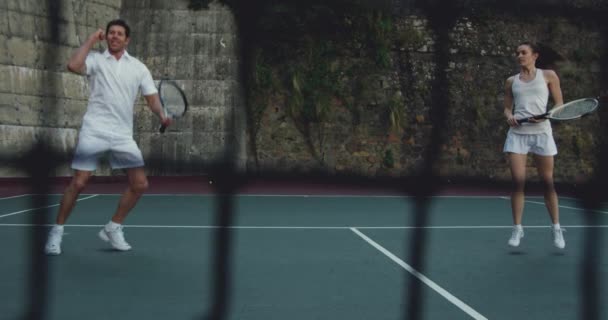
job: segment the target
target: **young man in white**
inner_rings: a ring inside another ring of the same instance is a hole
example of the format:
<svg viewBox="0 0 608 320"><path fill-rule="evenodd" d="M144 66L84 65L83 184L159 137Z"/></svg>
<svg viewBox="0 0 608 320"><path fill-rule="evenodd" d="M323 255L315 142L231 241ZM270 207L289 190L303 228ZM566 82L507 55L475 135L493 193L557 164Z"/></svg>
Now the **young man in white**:
<svg viewBox="0 0 608 320"><path fill-rule="evenodd" d="M110 163L113 169L126 169L129 183L119 202L118 207L111 219L99 232L99 238L110 243L113 248L122 251L130 250L131 246L125 241L122 224L128 214L149 185L145 174L143 157L133 138L133 111L135 100L140 89L150 110L158 116L163 124L169 125L172 120L164 115L152 76L145 65L127 53L126 48L129 42L130 28L122 19L108 22L105 33L102 28L91 34L84 44L74 52L68 63L68 71L89 77L90 95L87 108L80 131L72 165L74 175L64 193L56 219L56 225L50 230L45 252L50 255L60 255L65 223L74 207L76 200L96 168L99 157L106 153L110 152ZM103 53L91 51L95 44L105 39L108 47Z"/></svg>

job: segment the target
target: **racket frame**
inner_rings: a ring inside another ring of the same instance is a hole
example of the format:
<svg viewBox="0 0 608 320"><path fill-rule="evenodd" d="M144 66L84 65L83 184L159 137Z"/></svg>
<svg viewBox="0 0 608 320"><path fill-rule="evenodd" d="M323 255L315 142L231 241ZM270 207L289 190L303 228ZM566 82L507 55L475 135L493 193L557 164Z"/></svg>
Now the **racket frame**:
<svg viewBox="0 0 608 320"><path fill-rule="evenodd" d="M167 117L168 115L172 119L178 118L182 116L187 112L188 108L188 102L185 94L180 87L175 81L168 79L161 79L159 83L158 89L159 93L159 98L164 112ZM180 94L183 100L184 104L184 110L181 114L177 115L169 113L165 105L165 102L163 98L161 88L166 84L167 84L175 87ZM159 129L159 133L164 133L167 126L161 125Z"/></svg>
<svg viewBox="0 0 608 320"><path fill-rule="evenodd" d="M583 98L581 99L573 100L554 108L547 112L543 114L537 115L531 117L520 119L515 120L520 124L524 123L529 122L530 119L534 119L538 120L543 119L548 119L558 121L564 121L578 119L591 113L595 111L598 107L599 103L598 99L594 98ZM591 100L595 103L594 108L586 112L573 117L565 118L554 118L550 116L560 110L561 110L581 101L585 101L586 100Z"/></svg>

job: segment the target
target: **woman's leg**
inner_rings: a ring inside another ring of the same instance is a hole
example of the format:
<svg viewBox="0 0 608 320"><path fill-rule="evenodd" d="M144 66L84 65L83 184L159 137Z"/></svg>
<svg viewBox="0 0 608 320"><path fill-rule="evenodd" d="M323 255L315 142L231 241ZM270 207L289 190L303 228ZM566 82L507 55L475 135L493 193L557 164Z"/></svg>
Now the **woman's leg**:
<svg viewBox="0 0 608 320"><path fill-rule="evenodd" d="M559 214L558 197L555 189L553 180L554 162L554 156L544 156L536 155L535 160L538 173L544 184L544 200L552 222L552 234L554 246L562 250L565 246L565 240L563 236L563 231L561 228L559 221Z"/></svg>
<svg viewBox="0 0 608 320"><path fill-rule="evenodd" d="M509 160L513 184L513 188L511 196L511 201L512 213L514 225L511 236L508 242L509 245L513 247L518 247L521 239L525 236L521 225L524 205L524 193L526 170L526 166L527 156L524 154L509 153Z"/></svg>
<svg viewBox="0 0 608 320"><path fill-rule="evenodd" d="M524 206L524 194L526 174L526 170L527 154L521 154L509 153L509 157L510 167L513 185L513 189L511 195L511 201L512 213L514 225L521 225Z"/></svg>
<svg viewBox="0 0 608 320"><path fill-rule="evenodd" d="M547 209L553 224L559 224L559 217L558 198L557 194L555 190L553 178L554 164L554 156L545 156L535 155L535 161L538 173L543 182L544 188L544 198Z"/></svg>

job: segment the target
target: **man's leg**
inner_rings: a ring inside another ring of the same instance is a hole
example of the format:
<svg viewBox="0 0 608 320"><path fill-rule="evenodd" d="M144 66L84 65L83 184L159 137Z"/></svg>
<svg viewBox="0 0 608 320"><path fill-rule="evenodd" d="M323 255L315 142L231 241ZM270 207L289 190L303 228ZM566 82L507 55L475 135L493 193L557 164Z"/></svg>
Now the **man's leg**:
<svg viewBox="0 0 608 320"><path fill-rule="evenodd" d="M57 255L61 254L61 244L64 230L63 226L70 215L75 205L77 199L79 195L85 187L93 171L87 171L75 170L75 173L68 186L65 190L61 201L59 211L56 218L56 225L51 228L45 247L46 254L53 255Z"/></svg>
<svg viewBox="0 0 608 320"><path fill-rule="evenodd" d="M127 190L123 193L118 205L118 207L114 215L111 220L118 224L122 224L125 219L133 207L134 207L141 196L148 188L148 182L143 166L138 168L131 168L127 169L127 172L129 183Z"/></svg>
<svg viewBox="0 0 608 320"><path fill-rule="evenodd" d="M129 168L127 171L129 181L129 185L127 189L123 194L119 202L118 207L110 222L103 227L98 236L103 240L110 243L115 249L122 251L126 251L131 249L131 247L124 238L124 234L122 230L122 224L125 219L131 210L148 187L148 182L143 167L136 168Z"/></svg>
<svg viewBox="0 0 608 320"><path fill-rule="evenodd" d="M75 173L68 186L65 190L63 196L61 200L58 214L56 218L56 224L61 225L65 224L71 213L75 205L77 199L80 194L87 184L89 179L92 175L92 171L87 171L75 170Z"/></svg>

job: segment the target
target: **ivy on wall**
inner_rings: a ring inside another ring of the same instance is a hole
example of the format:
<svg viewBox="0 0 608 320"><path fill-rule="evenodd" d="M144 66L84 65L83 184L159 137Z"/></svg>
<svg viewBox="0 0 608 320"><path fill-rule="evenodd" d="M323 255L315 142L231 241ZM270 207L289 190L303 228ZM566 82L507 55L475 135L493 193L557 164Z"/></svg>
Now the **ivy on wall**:
<svg viewBox="0 0 608 320"><path fill-rule="evenodd" d="M391 51L397 36L392 18L379 9L369 11L365 6L344 6L340 2L309 4L305 5L288 1L266 7L263 14L256 21L257 34L252 49L251 66L247 78L251 80L247 92L250 103L250 121L253 136L257 134L264 111L271 100L285 101L287 113L308 144L310 153L322 163L326 136L324 130L331 120L338 107L344 107L352 113L354 118L358 118L358 108L355 103L372 99L374 93L369 91L368 79L361 79L361 75L388 72L392 66ZM403 99L395 98L382 105L385 113L389 115L386 128L387 134L394 128L402 128L404 116ZM359 86L362 90L353 90L353 86Z"/></svg>
<svg viewBox="0 0 608 320"><path fill-rule="evenodd" d="M418 14L403 16L389 14L382 6L370 7L371 1L298 1L294 0L276 1L266 0L254 1L225 0L220 2L231 6L239 22L241 53L247 98L251 155L257 158L256 141L263 117L269 114L268 106L284 107L285 114L308 144L311 153L323 164L324 139L328 138L338 121L349 121L363 134L378 137L387 134L389 143L350 147L344 152L346 158L358 154L368 162L387 168L406 168L415 163L435 122L429 113L431 97L438 97L431 90L438 54L444 58L443 70L448 74L449 110L451 119L444 133L459 137L465 142L462 147L446 146L446 160L456 164L451 170L474 166L474 162L500 162L501 154L490 148L504 137L499 129L502 124L500 96L504 79L517 68L512 59L512 46L523 40L544 41L551 47L557 48L564 58L559 70L565 97L584 96L602 89L593 85L602 55L601 45L593 46L601 36L585 33L589 40L579 35L581 31L597 30L591 25L572 23L575 19L555 19L566 15L560 8L553 7L546 18L523 19L510 7L472 5L457 6L460 11L449 16L463 18L455 28L449 28L449 37L437 40L428 14L438 2ZM592 142L575 129L562 145L563 154L586 154L600 142ZM208 6L211 1L191 0L192 8ZM437 51L436 42L445 45L443 52ZM410 118L406 118L406 109L414 112ZM345 111L350 114L346 117L335 117ZM470 151L475 150L491 150L486 153ZM388 85L385 81L400 81Z"/></svg>

